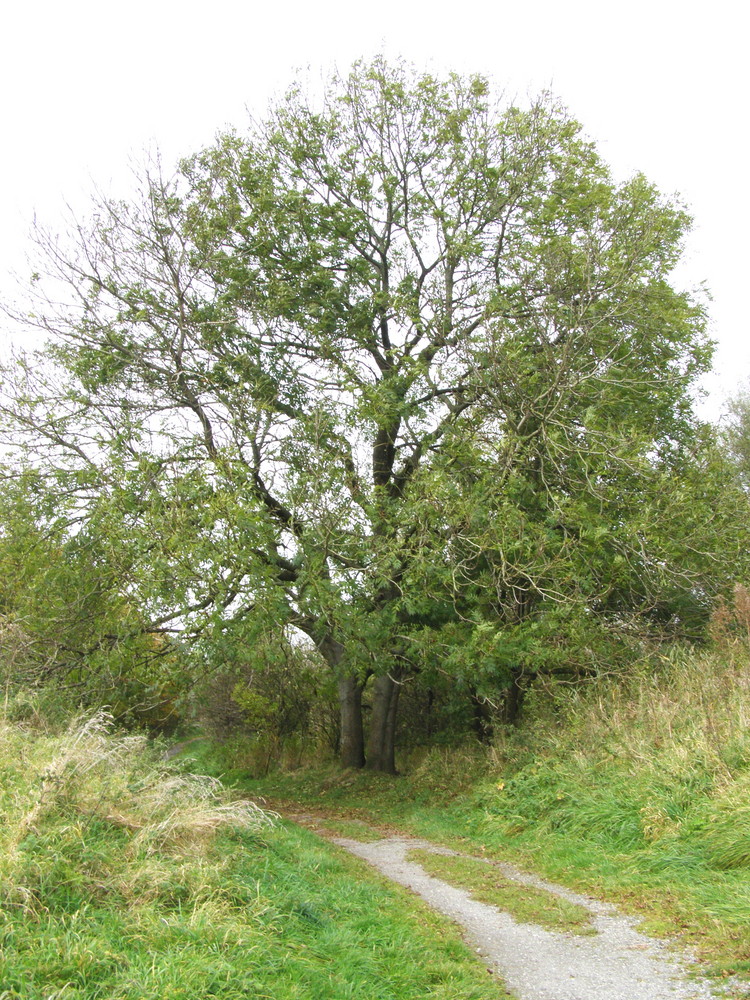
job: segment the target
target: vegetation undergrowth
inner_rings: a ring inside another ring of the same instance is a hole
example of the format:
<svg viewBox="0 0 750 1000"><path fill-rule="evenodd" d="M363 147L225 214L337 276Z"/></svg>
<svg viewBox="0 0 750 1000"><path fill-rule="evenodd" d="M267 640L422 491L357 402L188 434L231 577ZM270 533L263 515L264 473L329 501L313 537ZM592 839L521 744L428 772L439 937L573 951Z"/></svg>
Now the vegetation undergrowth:
<svg viewBox="0 0 750 1000"><path fill-rule="evenodd" d="M709 652L673 651L623 675L603 678L586 686L533 691L524 724L502 732L493 745L434 749L402 763L402 774L394 779L368 773L318 768L275 774L261 782L245 780L241 786L261 791L281 807L293 801L322 814L356 817L385 830L390 826L488 857L505 857L563 883L615 900L644 919L644 930L678 937L693 947L715 975L750 975L747 929L750 920L750 655L744 644L726 642Z"/></svg>
<svg viewBox="0 0 750 1000"><path fill-rule="evenodd" d="M489 1000L507 995L471 955L451 926L398 891L387 888L356 859L345 857L307 831L284 825L249 801L228 794L215 779L187 774L184 765L164 762L144 737L113 735L106 716L100 714L57 732L0 720L0 997L4 1000L74 1000L193 1000L212 996L223 1000L325 998Z"/></svg>

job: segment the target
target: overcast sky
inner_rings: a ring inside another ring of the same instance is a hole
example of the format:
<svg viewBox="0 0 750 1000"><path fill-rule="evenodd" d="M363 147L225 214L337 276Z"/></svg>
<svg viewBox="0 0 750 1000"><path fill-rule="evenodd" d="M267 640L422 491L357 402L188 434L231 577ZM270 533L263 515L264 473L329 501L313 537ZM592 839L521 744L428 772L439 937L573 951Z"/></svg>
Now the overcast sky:
<svg viewBox="0 0 750 1000"><path fill-rule="evenodd" d="M242 127L250 111L260 116L273 96L282 92L300 69L317 81L335 67L344 71L357 57L402 56L423 69L487 73L510 98L549 89L565 102L621 178L639 169L666 193L679 192L696 220L679 279L686 286L706 281L713 295L711 331L719 346L707 413L718 414L724 395L750 376L750 321L744 304L750 271L750 200L747 196L748 32L740 4L721 0L699 6L662 0L611 3L582 0L537 0L485 3L469 0L442 6L438 0L384 0L358 7L338 0L275 2L132 0L127 4L67 0L25 0L0 14L0 115L4 154L0 161L0 294L10 295L10 269L23 270L24 248L33 215L55 228L66 202L82 215L93 188L127 195L131 162L158 145L167 164L205 144L225 125Z"/></svg>

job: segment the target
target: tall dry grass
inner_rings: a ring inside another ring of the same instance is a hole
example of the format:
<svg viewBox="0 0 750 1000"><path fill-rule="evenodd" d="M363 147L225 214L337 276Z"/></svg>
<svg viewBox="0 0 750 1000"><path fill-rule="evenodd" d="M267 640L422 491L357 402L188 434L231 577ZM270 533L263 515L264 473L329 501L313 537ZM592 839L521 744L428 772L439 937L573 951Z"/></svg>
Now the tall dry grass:
<svg viewBox="0 0 750 1000"><path fill-rule="evenodd" d="M248 799L235 799L214 778L188 773L161 759L145 736L116 734L109 714L100 712L88 718L74 721L63 734L46 733L0 718L0 766L5 776L0 802L3 821L0 831L0 896L7 905L21 906L28 914L49 911L52 897L59 901L62 886L80 901L98 900L112 893L126 902L139 901L164 891L166 886L179 881L179 856L185 856L200 880L200 855L218 830L258 830L273 823L273 816Z"/></svg>
<svg viewBox="0 0 750 1000"><path fill-rule="evenodd" d="M538 693L531 718L522 732L501 737L494 751L493 772L504 777L483 789L481 799L490 823L515 836L546 831L582 839L610 850L650 851L652 858L704 866L708 870L750 869L750 648L744 636L738 637L734 620L731 630L723 626L724 640L705 651L674 649L616 678L607 677L581 688L559 689Z"/></svg>

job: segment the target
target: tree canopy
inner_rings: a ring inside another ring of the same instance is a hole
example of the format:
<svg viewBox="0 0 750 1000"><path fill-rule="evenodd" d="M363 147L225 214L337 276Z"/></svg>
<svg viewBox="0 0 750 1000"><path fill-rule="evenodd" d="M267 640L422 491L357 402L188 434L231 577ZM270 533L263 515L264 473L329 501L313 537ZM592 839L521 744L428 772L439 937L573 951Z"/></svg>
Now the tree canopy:
<svg viewBox="0 0 750 1000"><path fill-rule="evenodd" d="M669 281L690 219L640 175L617 184L576 121L547 95L527 107L499 105L483 77L433 77L377 60L333 81L317 105L297 88L244 134L229 132L166 177L157 163L144 172L138 196L126 202L103 199L69 242L39 234L43 255L32 322L50 337L44 354L19 360L3 406L13 443L68 503L79 535L108 539L108 558L146 630L196 644L220 658L229 646L252 646L260 634L307 635L336 677L341 708L341 757L344 764L393 771L397 704L402 686L448 675L478 701L503 698L511 715L529 677L540 670L595 669L602 637L690 627L727 575L727 555L735 544L723 528L736 510L732 493L692 412L691 388L710 362L703 306ZM371 712L363 722L362 698L366 683Z"/></svg>

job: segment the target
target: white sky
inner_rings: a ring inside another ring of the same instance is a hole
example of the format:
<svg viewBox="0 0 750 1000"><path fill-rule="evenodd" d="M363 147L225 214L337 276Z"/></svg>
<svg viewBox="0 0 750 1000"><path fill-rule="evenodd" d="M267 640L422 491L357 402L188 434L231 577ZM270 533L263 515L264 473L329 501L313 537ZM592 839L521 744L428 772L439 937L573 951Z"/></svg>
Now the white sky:
<svg viewBox="0 0 750 1000"><path fill-rule="evenodd" d="M207 143L225 125L243 126L249 110L261 115L271 97L283 91L301 67L317 80L335 66L344 71L357 57L402 56L423 69L486 73L510 97L550 89L565 102L621 178L640 169L666 193L679 192L697 220L679 280L689 286L706 280L713 296L711 334L720 344L706 412L719 413L724 395L750 376L750 323L744 303L750 270L750 201L747 197L748 26L739 2L720 0L699 7L686 0L635 0L617 3L589 0L465 0L442 6L439 0L384 0L360 6L341 0L269 2L222 0L199 4L191 0L132 0L128 5L89 0L17 0L0 17L0 131L5 150L0 162L0 295L12 295L9 270L24 271L24 246L33 215L55 228L66 202L82 215L94 185L107 192L128 194L129 163L157 144L166 165Z"/></svg>

